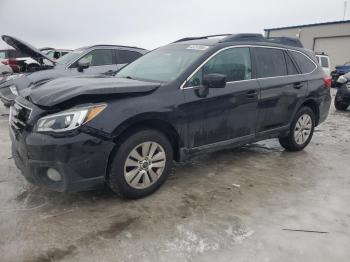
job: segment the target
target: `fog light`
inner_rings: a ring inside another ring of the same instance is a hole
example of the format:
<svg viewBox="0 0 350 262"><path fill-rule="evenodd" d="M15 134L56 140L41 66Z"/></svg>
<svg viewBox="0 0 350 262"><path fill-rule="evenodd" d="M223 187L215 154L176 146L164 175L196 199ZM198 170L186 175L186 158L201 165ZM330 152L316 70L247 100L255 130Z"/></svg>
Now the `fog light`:
<svg viewBox="0 0 350 262"><path fill-rule="evenodd" d="M48 168L46 174L47 172L47 177L51 180L55 182L58 182L62 180L62 176L61 175L56 169L50 168Z"/></svg>

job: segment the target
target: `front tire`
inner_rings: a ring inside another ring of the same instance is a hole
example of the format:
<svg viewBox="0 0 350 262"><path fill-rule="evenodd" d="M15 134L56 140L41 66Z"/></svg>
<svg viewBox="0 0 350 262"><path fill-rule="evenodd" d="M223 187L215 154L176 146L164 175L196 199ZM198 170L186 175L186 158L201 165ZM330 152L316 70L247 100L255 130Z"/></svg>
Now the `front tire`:
<svg viewBox="0 0 350 262"><path fill-rule="evenodd" d="M283 147L288 151L299 151L303 149L308 145L312 138L314 130L315 124L315 115L312 109L308 107L302 107L297 113L291 125L289 134L287 136L279 138L279 141L282 147Z"/></svg>
<svg viewBox="0 0 350 262"><path fill-rule="evenodd" d="M163 134L155 130L142 130L131 135L122 142L112 159L107 180L107 184L113 192L123 197L133 199L144 197L156 191L166 180L171 170L173 159L173 149L167 137Z"/></svg>
<svg viewBox="0 0 350 262"><path fill-rule="evenodd" d="M347 110L347 109L349 105L347 104L342 103L339 99L337 94L334 101L334 105L336 109L340 111L344 111Z"/></svg>

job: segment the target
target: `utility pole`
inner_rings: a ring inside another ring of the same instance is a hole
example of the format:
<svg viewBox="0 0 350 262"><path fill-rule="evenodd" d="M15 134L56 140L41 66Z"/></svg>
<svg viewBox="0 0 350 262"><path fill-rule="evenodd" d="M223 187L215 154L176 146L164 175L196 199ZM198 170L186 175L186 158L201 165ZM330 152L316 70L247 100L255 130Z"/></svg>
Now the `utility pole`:
<svg viewBox="0 0 350 262"><path fill-rule="evenodd" d="M347 8L347 1L344 1L344 7L343 20L347 19L346 18Z"/></svg>

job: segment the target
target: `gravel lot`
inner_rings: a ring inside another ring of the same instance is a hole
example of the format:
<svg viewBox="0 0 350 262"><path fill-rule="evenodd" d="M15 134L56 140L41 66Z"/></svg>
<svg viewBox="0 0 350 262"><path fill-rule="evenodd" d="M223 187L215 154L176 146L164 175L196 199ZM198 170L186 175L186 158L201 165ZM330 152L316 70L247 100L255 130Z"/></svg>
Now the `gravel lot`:
<svg viewBox="0 0 350 262"><path fill-rule="evenodd" d="M117 198L107 192L87 192L69 195L42 190L28 184L20 174L11 158L7 116L8 110L0 106L0 261L174 261L349 261L350 255L350 167L349 163L350 149L350 112L336 112L332 104L330 116L327 121L317 128L311 143L303 152L293 153L284 152L275 139L237 149L203 155L184 163L177 164L172 175L159 191L149 197L135 201L128 201ZM284 229L312 230L326 233L288 231Z"/></svg>

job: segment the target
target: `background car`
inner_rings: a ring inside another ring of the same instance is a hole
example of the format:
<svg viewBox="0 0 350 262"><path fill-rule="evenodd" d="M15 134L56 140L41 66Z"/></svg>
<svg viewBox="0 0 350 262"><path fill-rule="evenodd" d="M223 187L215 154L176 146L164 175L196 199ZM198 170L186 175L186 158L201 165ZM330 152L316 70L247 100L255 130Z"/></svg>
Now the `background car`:
<svg viewBox="0 0 350 262"><path fill-rule="evenodd" d="M1 50L5 53L2 56L6 57L8 63L13 70L13 72L19 73L22 72L31 72L47 68L47 66L52 66L54 63L54 61L31 45L21 40L11 36L2 35L2 40L6 43L15 49L11 49Z"/></svg>
<svg viewBox="0 0 350 262"><path fill-rule="evenodd" d="M337 88L337 93L334 102L334 104L337 110L341 111L345 111L350 105L350 72L346 74L341 76L337 79L337 84L336 82Z"/></svg>
<svg viewBox="0 0 350 262"><path fill-rule="evenodd" d="M104 74L109 75L113 74L124 66L140 57L148 51L141 48L135 47L112 45L96 45L79 48L73 51L55 61L49 59L53 62L53 66L45 68L47 69L35 72L13 76L6 81L0 82L0 97L5 106L10 106L11 104L21 91L33 85L42 84L52 79L53 79L65 76L88 75ZM39 50L30 47L32 53L37 52L36 57L43 55Z"/></svg>
<svg viewBox="0 0 350 262"><path fill-rule="evenodd" d="M25 61L29 58L28 55L24 54L21 52L14 49L2 49L4 50L0 50L0 60L1 64L5 65L7 69L10 68L11 68L11 72L19 72L23 70L25 63Z"/></svg>
<svg viewBox="0 0 350 262"><path fill-rule="evenodd" d="M315 54L317 60L328 77L329 76L331 75L331 66L329 56L324 53L317 54L316 52L316 56Z"/></svg>
<svg viewBox="0 0 350 262"><path fill-rule="evenodd" d="M332 86L336 87L337 78L338 80L339 76L346 74L350 72L350 61L345 63L343 64L345 65L336 66L334 71L331 73L332 79Z"/></svg>

